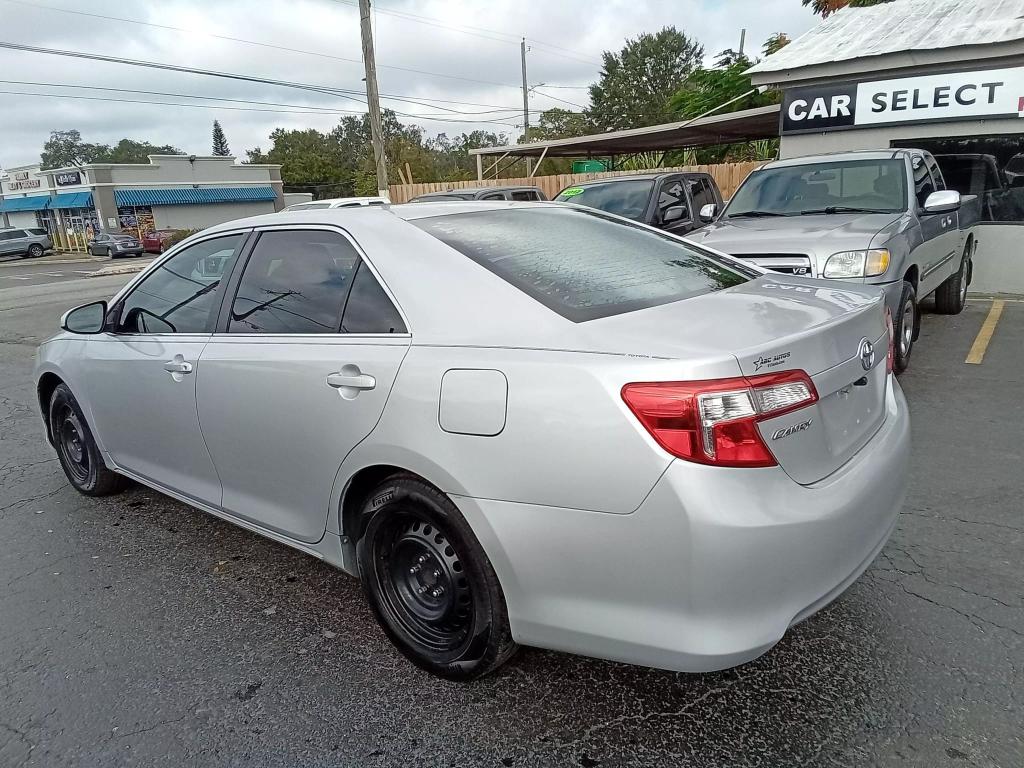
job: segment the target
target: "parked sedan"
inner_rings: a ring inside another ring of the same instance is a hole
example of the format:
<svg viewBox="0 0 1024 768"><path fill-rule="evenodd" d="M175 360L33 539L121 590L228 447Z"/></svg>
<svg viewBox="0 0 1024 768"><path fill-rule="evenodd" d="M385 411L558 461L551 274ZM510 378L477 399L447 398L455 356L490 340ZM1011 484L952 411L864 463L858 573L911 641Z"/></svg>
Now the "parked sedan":
<svg viewBox="0 0 1024 768"><path fill-rule="evenodd" d="M909 445L908 405L892 374L892 327L879 289L770 273L645 226L575 205L450 202L266 215L218 225L177 245L111 298L66 312L61 333L40 346L35 378L47 435L72 486L88 496L116 493L129 477L207 512L324 560L359 578L382 629L412 662L444 678L469 679L495 669L524 644L676 670L707 671L738 665L765 653L795 624L833 600L865 570L888 539L904 496Z"/></svg>
<svg viewBox="0 0 1024 768"><path fill-rule="evenodd" d="M162 230L155 230L144 233L141 240L143 250L148 253L163 253L168 246L168 243L174 236L179 234L182 230L170 229L164 229Z"/></svg>
<svg viewBox="0 0 1024 768"><path fill-rule="evenodd" d="M105 255L112 259L124 256L137 256L143 253L143 245L133 236L116 233L112 234L104 233L97 233L88 245L89 253L95 255Z"/></svg>

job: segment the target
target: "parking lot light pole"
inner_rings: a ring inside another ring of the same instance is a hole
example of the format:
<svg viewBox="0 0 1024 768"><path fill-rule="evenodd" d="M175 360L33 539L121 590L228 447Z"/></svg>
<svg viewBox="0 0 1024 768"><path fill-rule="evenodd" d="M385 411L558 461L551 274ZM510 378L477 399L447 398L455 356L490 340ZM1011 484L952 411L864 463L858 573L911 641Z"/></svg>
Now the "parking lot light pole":
<svg viewBox="0 0 1024 768"><path fill-rule="evenodd" d="M370 0L359 0L360 20L368 110L371 132L371 140L375 159L378 195L388 198L388 180L382 133L382 128L376 72L370 10Z"/></svg>

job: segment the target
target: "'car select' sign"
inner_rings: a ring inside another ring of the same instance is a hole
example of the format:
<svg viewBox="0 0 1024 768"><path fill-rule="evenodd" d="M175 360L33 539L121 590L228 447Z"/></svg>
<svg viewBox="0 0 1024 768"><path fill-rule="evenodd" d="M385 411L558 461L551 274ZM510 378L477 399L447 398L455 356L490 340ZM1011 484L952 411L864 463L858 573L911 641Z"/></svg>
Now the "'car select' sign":
<svg viewBox="0 0 1024 768"><path fill-rule="evenodd" d="M865 82L795 88L786 91L782 111L782 134L806 131L821 131L920 121L957 120L991 117L1024 117L1024 67L922 76Z"/></svg>

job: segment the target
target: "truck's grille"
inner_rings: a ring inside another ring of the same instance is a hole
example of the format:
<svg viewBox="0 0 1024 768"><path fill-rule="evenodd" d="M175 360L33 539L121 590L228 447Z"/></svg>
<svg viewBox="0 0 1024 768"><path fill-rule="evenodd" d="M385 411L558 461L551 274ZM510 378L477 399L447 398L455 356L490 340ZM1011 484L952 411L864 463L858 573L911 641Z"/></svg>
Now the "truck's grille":
<svg viewBox="0 0 1024 768"><path fill-rule="evenodd" d="M782 253L744 253L733 255L739 258L749 260L764 268L779 272L788 274L813 276L812 262L809 256L804 254Z"/></svg>

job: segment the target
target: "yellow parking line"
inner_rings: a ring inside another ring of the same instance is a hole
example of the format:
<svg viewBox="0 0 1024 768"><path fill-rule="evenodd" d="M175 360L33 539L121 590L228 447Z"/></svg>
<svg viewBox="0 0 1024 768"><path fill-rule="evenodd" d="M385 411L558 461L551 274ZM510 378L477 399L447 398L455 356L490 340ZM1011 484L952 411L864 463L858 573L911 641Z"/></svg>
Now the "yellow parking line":
<svg viewBox="0 0 1024 768"><path fill-rule="evenodd" d="M998 299L993 301L988 315L982 325L965 361L968 364L981 364L1004 307L1004 300Z"/></svg>

